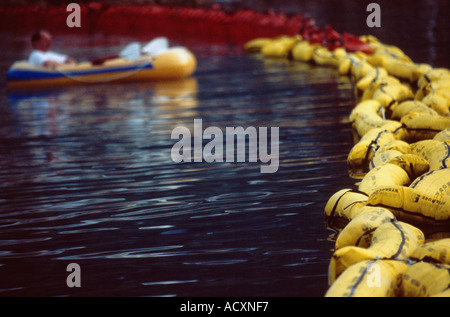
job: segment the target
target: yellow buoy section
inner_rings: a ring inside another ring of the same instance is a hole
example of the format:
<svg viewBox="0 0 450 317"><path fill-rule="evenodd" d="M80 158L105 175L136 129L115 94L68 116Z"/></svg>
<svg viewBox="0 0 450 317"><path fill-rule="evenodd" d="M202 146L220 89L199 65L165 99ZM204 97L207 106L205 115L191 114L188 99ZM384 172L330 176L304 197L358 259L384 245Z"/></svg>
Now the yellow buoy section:
<svg viewBox="0 0 450 317"><path fill-rule="evenodd" d="M382 296L450 296L450 77L450 71L445 68L434 68L430 65L412 61L400 48L382 43L371 35L359 37L369 45L372 53L348 52L342 47L332 50L322 45L298 38L282 45L279 39L254 39L245 50L249 53L276 52L262 55L266 58L275 57L287 57L296 62L307 62L315 65L335 68L339 74L349 76L355 84L356 105L349 115L349 120L354 132L356 142L349 152L347 160L350 175L359 179L354 188L343 188L329 198L324 209L327 226L337 232L334 251L329 264L329 288L325 295L331 297Z"/></svg>

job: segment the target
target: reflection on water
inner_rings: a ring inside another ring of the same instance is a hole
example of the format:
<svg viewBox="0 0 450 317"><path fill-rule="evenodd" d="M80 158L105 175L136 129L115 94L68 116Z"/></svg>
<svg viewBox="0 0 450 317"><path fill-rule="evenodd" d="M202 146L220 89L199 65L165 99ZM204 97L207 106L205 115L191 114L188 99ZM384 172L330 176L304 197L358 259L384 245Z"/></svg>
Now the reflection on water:
<svg viewBox="0 0 450 317"><path fill-rule="evenodd" d="M94 127L98 128L97 124L101 124L106 129L110 128L115 129L114 124L127 124L129 129L139 130L139 125L145 122L149 123L149 117L160 117L160 113L164 113L167 119L171 119L171 112L182 113L186 115L196 115L193 111L197 106L196 96L197 92L197 82L195 78L188 78L183 80L141 83L126 85L115 84L94 86L85 86L46 91L14 91L9 93L9 100L11 107L12 119L18 123L16 135L39 136L49 136L56 135L60 131L76 129L80 131ZM31 123L40 124L44 126L27 126ZM91 116L92 112L99 112L99 116ZM148 108L148 103L156 106ZM61 104L69 106L61 108ZM75 123L76 127L71 126Z"/></svg>
<svg viewBox="0 0 450 317"><path fill-rule="evenodd" d="M9 94L5 115L1 118L0 159L0 295L74 295L97 296L104 295L137 296L322 296L327 288L327 269L333 243L326 238L331 234L324 225L323 208L328 197L347 183L346 157L352 141L349 126L345 121L353 102L351 82L330 69L312 67L306 64L264 60L256 56L229 55L199 57L199 69L193 78L174 82L76 87L52 91ZM195 118L203 119L203 127L280 127L280 168L275 174L260 174L260 163L173 163L170 154L172 146L171 131L178 126L192 127ZM82 271L82 287L78 289L66 287L66 265L78 262Z"/></svg>
<svg viewBox="0 0 450 317"><path fill-rule="evenodd" d="M3 89L0 98L0 281L0 296L36 295L45 296L322 296L327 288L327 270L334 243L327 238L332 233L325 228L323 209L328 198L337 191L353 185L353 180L348 177L346 159L353 142L347 118L354 103L352 86L348 79L339 77L334 70L299 63L243 56L236 47L197 44L191 47L198 57L199 68L193 78L175 82L75 87L58 90L7 94ZM417 62L428 62L438 67L448 67L448 0L401 1L395 6L390 2L382 0L382 29L368 29L365 24L367 4L356 0L344 1L327 0L323 3L314 1L263 2L269 6L281 5L286 11L307 11L322 25L328 23L343 31L359 34L374 34L387 43L398 45ZM178 126L192 128L195 118L203 119L203 127L280 127L280 167L275 174L261 174L259 163L173 163L170 155L172 146L171 131ZM94 34L89 37L55 38L55 46L75 56L91 59L109 55L130 42L129 38L107 38ZM1 79L14 60L28 57L29 34L2 34ZM68 288L66 266L74 262L81 266L81 288Z"/></svg>

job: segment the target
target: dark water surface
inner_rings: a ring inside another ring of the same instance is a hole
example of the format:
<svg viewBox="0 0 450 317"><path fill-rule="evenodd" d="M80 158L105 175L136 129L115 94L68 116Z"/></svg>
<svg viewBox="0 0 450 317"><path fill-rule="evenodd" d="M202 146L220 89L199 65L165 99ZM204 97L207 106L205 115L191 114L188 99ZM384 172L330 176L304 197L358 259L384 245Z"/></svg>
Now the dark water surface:
<svg viewBox="0 0 450 317"><path fill-rule="evenodd" d="M24 94L8 93L4 85L6 70L17 58L25 58L29 52L28 35L19 33L13 34L0 33L2 56L0 70L2 88L0 100L0 296L314 296L323 296L327 288L327 270L334 243L329 237L333 233L325 227L323 212L326 201L338 190L352 186L355 181L348 177L346 159L353 142L347 118L354 104L352 83L345 77L339 77L335 70L293 62L269 60L243 55L239 48L226 46L188 45L198 57L198 70L192 78L176 82L86 86ZM173 163L170 150L176 141L171 139L171 131L178 126L193 128L194 119L203 119L203 129L214 125L225 131L225 127L279 127L279 170L272 174L261 174L259 163ZM111 38L94 35L88 38L73 38L69 43L55 37L54 47L77 56L91 58L110 54L132 40L128 38ZM417 54L420 62L447 61L439 52L448 51L448 38L445 34L426 36L421 24L411 25L412 31L435 42L434 51L422 48L406 52ZM81 288L70 288L66 285L67 265L75 262L81 266ZM400 14L401 7L390 12L393 16ZM392 40L399 35L390 32Z"/></svg>
<svg viewBox="0 0 450 317"><path fill-rule="evenodd" d="M192 78L176 82L78 87L24 95L13 93L2 96L0 180L0 295L63 295L189 296L322 296L327 288L327 269L333 243L327 240L331 232L325 228L323 210L326 200L347 181L346 158L352 142L349 126L344 120L353 105L352 86L348 78L339 78L334 70L281 61L266 61L254 56L246 56L226 47L217 47L218 55L206 53L209 49L197 45L198 70ZM203 127L216 126L225 131L225 127L279 127L279 170L272 174L260 173L260 163L173 163L170 150L176 141L171 139L171 131L178 126L192 127L195 118L203 120ZM66 268L69 263L79 263L82 274L82 287L78 289L66 287Z"/></svg>

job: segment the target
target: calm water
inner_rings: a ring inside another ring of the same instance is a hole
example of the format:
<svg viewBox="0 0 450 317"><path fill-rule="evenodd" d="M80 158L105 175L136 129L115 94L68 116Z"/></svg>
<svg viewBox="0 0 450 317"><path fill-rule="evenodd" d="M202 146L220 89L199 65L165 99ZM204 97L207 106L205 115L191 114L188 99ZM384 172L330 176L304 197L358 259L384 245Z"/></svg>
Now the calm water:
<svg viewBox="0 0 450 317"><path fill-rule="evenodd" d="M216 47L221 54L208 54L205 47L197 46L199 69L193 77L183 81L151 84L108 85L81 87L23 95L10 93L2 96L0 171L1 188L0 201L0 295L28 295L221 296L322 296L327 288L327 269L333 244L328 238L331 233L324 227L323 208L326 200L347 181L346 158L352 142L349 126L344 120L353 105L351 82L329 69L281 61L266 61L254 56L246 56L226 47ZM171 140L171 131L178 126L192 127L195 118L203 119L203 127L216 126L225 131L225 127L280 127L280 167L275 174L260 174L260 163L173 163L170 154L176 140ZM66 287L67 264L77 262L82 270L82 288L74 289Z"/></svg>
<svg viewBox="0 0 450 317"><path fill-rule="evenodd" d="M192 78L176 82L89 86L22 94L9 94L3 84L6 71L13 61L28 55L28 34L0 34L3 49L0 70L2 87L0 100L0 296L323 296L327 288L327 270L334 243L324 223L323 209L328 198L337 191L355 183L348 176L346 160L353 141L347 117L354 104L352 83L331 69L243 55L237 47L188 44L198 57L198 70ZM170 150L177 140L171 140L171 131L179 125L192 129L194 119L203 119L203 127L216 126L225 131L225 127L279 127L280 170L273 174L260 174L260 163L173 163ZM67 43L56 37L54 46L76 56L91 58L109 54L133 40L129 38L111 38L94 35L88 38L76 38ZM81 268L81 288L69 288L66 284L68 263L78 263ZM442 55L442 46L436 45L434 50L412 50L424 61L447 61ZM423 37L421 26L415 26Z"/></svg>

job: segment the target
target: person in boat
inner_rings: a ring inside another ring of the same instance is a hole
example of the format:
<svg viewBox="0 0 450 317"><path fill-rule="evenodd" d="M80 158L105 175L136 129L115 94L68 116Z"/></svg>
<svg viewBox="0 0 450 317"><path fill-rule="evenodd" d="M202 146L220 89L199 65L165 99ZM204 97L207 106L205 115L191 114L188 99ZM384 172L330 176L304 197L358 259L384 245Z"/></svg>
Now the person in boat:
<svg viewBox="0 0 450 317"><path fill-rule="evenodd" d="M40 30L33 33L31 38L31 42L33 50L30 55L28 61L31 64L37 66L41 66L49 68L55 68L61 65L73 65L77 63L72 57L49 50L51 45L52 38L50 33L44 30Z"/></svg>

